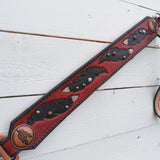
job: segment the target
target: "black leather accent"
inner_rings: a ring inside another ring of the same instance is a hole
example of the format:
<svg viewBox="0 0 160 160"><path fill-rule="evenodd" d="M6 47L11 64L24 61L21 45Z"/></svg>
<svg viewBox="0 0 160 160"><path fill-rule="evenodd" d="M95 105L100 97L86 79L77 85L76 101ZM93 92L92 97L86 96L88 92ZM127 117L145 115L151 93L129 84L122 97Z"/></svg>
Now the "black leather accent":
<svg viewBox="0 0 160 160"><path fill-rule="evenodd" d="M116 48L112 48L110 49L104 53L104 54L101 59L100 58L99 64L103 63L105 61L114 61L115 62L124 60L129 57L130 53L131 54L129 50L130 49L122 49Z"/></svg>
<svg viewBox="0 0 160 160"><path fill-rule="evenodd" d="M146 36L152 34L150 32L144 29L139 29L137 30L126 39L127 43L126 45L131 46L141 43L143 39L145 39Z"/></svg>
<svg viewBox="0 0 160 160"><path fill-rule="evenodd" d="M78 79L73 80L73 83L69 85L68 85L70 92L76 92L84 89L86 85L87 86L89 85L94 81L95 77L99 76L101 73L107 73L107 71L105 69L97 67L92 67L88 69L80 74L80 77L76 78ZM89 80L92 79L91 81Z"/></svg>
<svg viewBox="0 0 160 160"><path fill-rule="evenodd" d="M71 107L73 103L72 96L69 97L65 99L62 99L50 101L46 103L44 103L38 107L28 120L28 124L31 125L33 125L34 122L43 120L44 118L48 119L56 117L56 116L65 112ZM52 114L49 114L47 113L52 112ZM67 109L66 107L67 105Z"/></svg>

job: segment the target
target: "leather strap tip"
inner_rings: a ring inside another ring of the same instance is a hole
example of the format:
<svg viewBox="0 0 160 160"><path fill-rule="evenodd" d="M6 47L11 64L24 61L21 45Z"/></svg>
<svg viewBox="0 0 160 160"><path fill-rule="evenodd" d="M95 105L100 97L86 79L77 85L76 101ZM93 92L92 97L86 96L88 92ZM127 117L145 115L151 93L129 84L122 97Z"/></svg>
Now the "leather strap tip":
<svg viewBox="0 0 160 160"><path fill-rule="evenodd" d="M160 118L160 86L159 89L158 89L154 99L154 111L156 115Z"/></svg>

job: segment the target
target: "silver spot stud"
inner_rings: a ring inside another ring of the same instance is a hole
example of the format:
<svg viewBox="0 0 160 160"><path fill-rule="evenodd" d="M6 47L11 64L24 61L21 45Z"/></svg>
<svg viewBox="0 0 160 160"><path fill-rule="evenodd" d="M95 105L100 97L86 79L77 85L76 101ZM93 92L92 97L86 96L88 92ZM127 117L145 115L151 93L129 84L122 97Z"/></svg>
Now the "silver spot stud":
<svg viewBox="0 0 160 160"><path fill-rule="evenodd" d="M67 105L64 107L68 109L70 107Z"/></svg>
<svg viewBox="0 0 160 160"><path fill-rule="evenodd" d="M106 53L106 55L108 58L111 54L110 53Z"/></svg>
<svg viewBox="0 0 160 160"><path fill-rule="evenodd" d="M40 114L40 110L36 110L36 114Z"/></svg>
<svg viewBox="0 0 160 160"><path fill-rule="evenodd" d="M85 86L87 84L83 83L82 86Z"/></svg>
<svg viewBox="0 0 160 160"><path fill-rule="evenodd" d="M88 82L92 82L92 78L90 76L88 79Z"/></svg>
<svg viewBox="0 0 160 160"><path fill-rule="evenodd" d="M115 56L116 54L115 50L114 52L113 50L112 55Z"/></svg>
<svg viewBox="0 0 160 160"><path fill-rule="evenodd" d="M126 56L122 56L123 59L126 59Z"/></svg>
<svg viewBox="0 0 160 160"><path fill-rule="evenodd" d="M53 114L52 111L48 111L48 115L52 115Z"/></svg>
<svg viewBox="0 0 160 160"><path fill-rule="evenodd" d="M133 35L133 39L136 39L136 35Z"/></svg>
<svg viewBox="0 0 160 160"><path fill-rule="evenodd" d="M76 86L77 91L79 88L79 86Z"/></svg>
<svg viewBox="0 0 160 160"><path fill-rule="evenodd" d="M143 33L146 33L146 30L143 30Z"/></svg>

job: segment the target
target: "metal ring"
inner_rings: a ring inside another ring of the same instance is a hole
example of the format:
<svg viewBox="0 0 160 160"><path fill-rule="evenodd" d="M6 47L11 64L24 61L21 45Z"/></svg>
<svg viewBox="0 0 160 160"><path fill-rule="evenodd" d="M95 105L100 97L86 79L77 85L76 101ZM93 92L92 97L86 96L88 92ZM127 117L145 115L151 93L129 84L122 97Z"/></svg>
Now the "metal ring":
<svg viewBox="0 0 160 160"><path fill-rule="evenodd" d="M7 138L6 137L5 135L1 134L0 135L0 140ZM0 155L0 160L6 160L6 158L1 156ZM19 155L16 155L15 159L13 160L19 160ZM8 157L7 155L7 158L8 159L11 159L9 158Z"/></svg>
<svg viewBox="0 0 160 160"><path fill-rule="evenodd" d="M155 96L154 101L154 110L156 115L160 118L160 86Z"/></svg>
<svg viewBox="0 0 160 160"><path fill-rule="evenodd" d="M158 13L156 13L149 21L149 27L152 32L156 32L159 37L160 37L160 14Z"/></svg>

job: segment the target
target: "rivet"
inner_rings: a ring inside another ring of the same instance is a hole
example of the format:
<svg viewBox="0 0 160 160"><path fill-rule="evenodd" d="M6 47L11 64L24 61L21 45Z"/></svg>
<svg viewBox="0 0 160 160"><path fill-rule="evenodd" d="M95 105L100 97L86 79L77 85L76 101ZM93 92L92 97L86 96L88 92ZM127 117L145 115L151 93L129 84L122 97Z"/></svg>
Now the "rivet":
<svg viewBox="0 0 160 160"><path fill-rule="evenodd" d="M67 105L64 107L68 109L70 107Z"/></svg>
<svg viewBox="0 0 160 160"><path fill-rule="evenodd" d="M133 39L136 39L136 35L133 35Z"/></svg>
<svg viewBox="0 0 160 160"><path fill-rule="evenodd" d="M113 57L116 53L114 50L112 53Z"/></svg>
<svg viewBox="0 0 160 160"><path fill-rule="evenodd" d="M79 88L79 86L76 86L77 91Z"/></svg>
<svg viewBox="0 0 160 160"><path fill-rule="evenodd" d="M108 56L112 55L110 53L106 53L106 56L110 57Z"/></svg>
<svg viewBox="0 0 160 160"><path fill-rule="evenodd" d="M40 114L40 110L36 110L36 113L39 114Z"/></svg>
<svg viewBox="0 0 160 160"><path fill-rule="evenodd" d="M126 56L122 56L123 59L126 59Z"/></svg>
<svg viewBox="0 0 160 160"><path fill-rule="evenodd" d="M88 79L88 82L92 82L92 78L90 76Z"/></svg>
<svg viewBox="0 0 160 160"><path fill-rule="evenodd" d="M52 111L48 111L48 115L52 115L53 114Z"/></svg>
<svg viewBox="0 0 160 160"><path fill-rule="evenodd" d="M145 33L145 30L139 30L140 33Z"/></svg>
<svg viewBox="0 0 160 160"><path fill-rule="evenodd" d="M82 86L85 86L87 84L83 83Z"/></svg>

